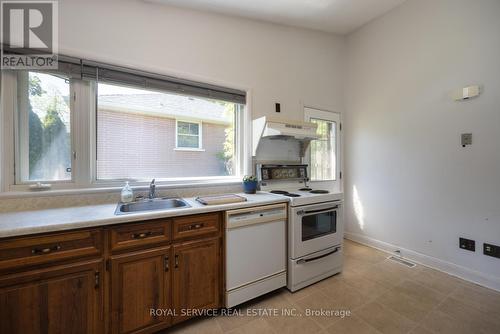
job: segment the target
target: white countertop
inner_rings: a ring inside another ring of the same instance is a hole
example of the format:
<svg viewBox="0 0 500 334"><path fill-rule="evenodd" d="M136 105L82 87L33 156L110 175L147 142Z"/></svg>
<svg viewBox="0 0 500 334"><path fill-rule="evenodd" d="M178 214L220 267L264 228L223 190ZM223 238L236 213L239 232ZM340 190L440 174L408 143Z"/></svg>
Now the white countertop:
<svg viewBox="0 0 500 334"><path fill-rule="evenodd" d="M239 195L247 198L246 202L235 203L220 205L202 205L193 198L183 198L192 206L188 208L179 208L168 210L161 210L119 215L114 214L117 204L108 204L60 208L40 210L0 213L0 238L50 232L92 227L98 227L108 225L153 219L229 210L233 209L263 205L288 202L288 198L263 192L259 192L256 194L246 194L240 193Z"/></svg>

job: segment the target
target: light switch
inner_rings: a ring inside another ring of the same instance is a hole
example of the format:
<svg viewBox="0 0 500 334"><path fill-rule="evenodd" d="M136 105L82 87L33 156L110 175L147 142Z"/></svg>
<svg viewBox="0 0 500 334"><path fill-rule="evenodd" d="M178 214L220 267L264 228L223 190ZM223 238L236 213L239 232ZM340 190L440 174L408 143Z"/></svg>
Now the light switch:
<svg viewBox="0 0 500 334"><path fill-rule="evenodd" d="M465 134L461 134L461 143L462 147L465 147L469 145L472 145L472 134L470 133L463 133Z"/></svg>
<svg viewBox="0 0 500 334"><path fill-rule="evenodd" d="M474 85L472 86L464 87L456 90L452 93L454 101L461 101L470 99L479 96L481 92L481 89L479 85Z"/></svg>

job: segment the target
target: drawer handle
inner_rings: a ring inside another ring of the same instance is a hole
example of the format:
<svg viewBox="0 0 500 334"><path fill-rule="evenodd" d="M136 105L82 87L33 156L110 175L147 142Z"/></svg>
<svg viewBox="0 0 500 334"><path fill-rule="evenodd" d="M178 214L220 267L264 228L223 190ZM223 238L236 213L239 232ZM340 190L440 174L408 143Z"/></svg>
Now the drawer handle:
<svg viewBox="0 0 500 334"><path fill-rule="evenodd" d="M317 260L324 258L338 252L340 249L340 247L337 247L332 251L322 255L316 257L305 259L301 259L297 261L297 264L301 264Z"/></svg>
<svg viewBox="0 0 500 334"><path fill-rule="evenodd" d="M32 254L47 254L52 252L53 251L58 251L62 248L61 247L60 245L54 245L56 246L45 248L36 248L32 249Z"/></svg>
<svg viewBox="0 0 500 334"><path fill-rule="evenodd" d="M136 233L132 234L132 238L135 239L143 239L152 235L152 232L145 232L141 233Z"/></svg>
<svg viewBox="0 0 500 334"><path fill-rule="evenodd" d="M196 224L190 225L188 229L191 230L196 230L201 228L205 226L204 225L203 223L200 223Z"/></svg>
<svg viewBox="0 0 500 334"><path fill-rule="evenodd" d="M164 258L164 267L166 272L170 271L169 270L169 258L170 257L166 256Z"/></svg>

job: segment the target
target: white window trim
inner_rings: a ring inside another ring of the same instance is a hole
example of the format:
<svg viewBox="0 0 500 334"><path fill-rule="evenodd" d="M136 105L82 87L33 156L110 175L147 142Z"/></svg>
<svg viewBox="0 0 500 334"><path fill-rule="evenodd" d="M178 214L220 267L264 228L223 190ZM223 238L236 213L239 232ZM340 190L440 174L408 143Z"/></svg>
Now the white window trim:
<svg viewBox="0 0 500 334"><path fill-rule="evenodd" d="M15 143L14 124L14 119L15 99L11 97L17 96L17 88L15 82L16 77L15 72L7 71L0 71L1 86L1 96L0 100L1 104L0 109L0 118L2 126L0 128L2 143L4 143L0 148L1 155L0 158L1 166L0 183L2 192L6 192L10 190L10 185L14 183L14 161L15 157L14 150Z"/></svg>
<svg viewBox="0 0 500 334"><path fill-rule="evenodd" d="M0 130L0 192L0 198L43 196L54 194L90 193L119 190L123 185L125 179L109 180L97 180L96 133L97 129L96 118L96 83L76 80L72 86L72 127L71 132L73 149L76 158L72 165L73 181L50 181L51 186L50 190L38 191L33 191L29 188L34 182L23 184L16 184L15 175L15 159L17 155L14 151L19 147L16 141L16 133L17 75L15 71L3 71L0 75L1 84L0 119L2 126ZM237 105L235 124L236 141L235 146L235 175L231 176L201 177L195 177L160 179L156 180L159 187L166 189L184 187L197 187L236 184L240 183L242 176L251 172L251 91L247 89L247 105ZM130 180L132 186L139 187L147 186L151 180ZM202 143L202 127L200 127L200 143ZM196 123L191 120L178 120Z"/></svg>
<svg viewBox="0 0 500 334"><path fill-rule="evenodd" d="M200 122L190 120L180 119L176 119L175 126L175 149L173 150L180 151L205 151L205 149L203 149L203 135L202 124L201 120ZM196 135L182 134L189 136L198 137L198 147L194 148L188 147L183 147L178 145L178 122L181 122L194 124L198 124L198 128L199 130L198 135Z"/></svg>
<svg viewBox="0 0 500 334"><path fill-rule="evenodd" d="M342 136L341 125L342 121L341 117L341 113L330 111L323 110L311 107L304 106L304 113L305 121L310 122L312 118L322 120L334 122L337 124L336 129L336 164L335 179L325 180L312 180L312 182L323 182L325 181L337 183L341 183L342 163ZM312 163L311 162L311 152L309 147L305 155L308 164Z"/></svg>
<svg viewBox="0 0 500 334"><path fill-rule="evenodd" d="M5 132L5 144L2 148L4 152L1 162L4 169L2 174L1 191L6 192L11 191L15 192L30 191L30 187L39 181L23 181L20 175L22 172L19 168L22 159L20 151L22 145L19 141L19 131L18 120L20 116L18 108L17 73L13 71L2 73L2 86L5 90L2 89L2 115L4 119L5 128L12 130ZM72 159L72 176L71 180L61 180L41 181L51 185L50 189L67 189L76 188L89 185L89 181L88 154L85 158L88 146L88 127L81 126L77 128L76 124L88 124L90 113L81 111L88 110L89 103L85 104L75 98L78 96L85 97L85 91L84 86L89 85L89 83L77 80L72 80L70 86L70 127L70 131Z"/></svg>

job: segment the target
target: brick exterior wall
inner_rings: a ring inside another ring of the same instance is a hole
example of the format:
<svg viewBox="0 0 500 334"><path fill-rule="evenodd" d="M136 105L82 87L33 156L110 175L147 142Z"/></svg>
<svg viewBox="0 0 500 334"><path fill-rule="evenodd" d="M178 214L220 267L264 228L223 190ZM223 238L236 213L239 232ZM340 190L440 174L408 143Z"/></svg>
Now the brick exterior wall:
<svg viewBox="0 0 500 334"><path fill-rule="evenodd" d="M206 123L202 123L202 148L206 151L183 151L175 150L176 119L103 110L99 110L98 114L97 149L97 175L99 179L142 178L164 178L226 175L223 162L217 158L217 153L222 152L225 139L225 125Z"/></svg>

